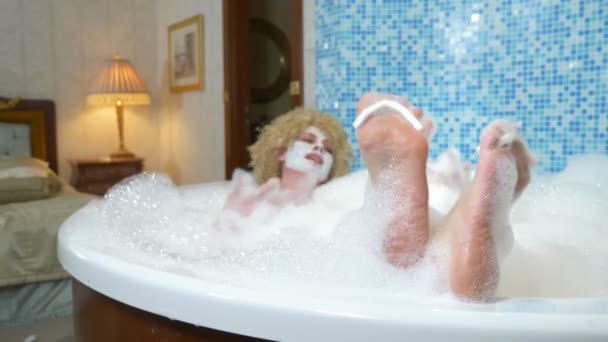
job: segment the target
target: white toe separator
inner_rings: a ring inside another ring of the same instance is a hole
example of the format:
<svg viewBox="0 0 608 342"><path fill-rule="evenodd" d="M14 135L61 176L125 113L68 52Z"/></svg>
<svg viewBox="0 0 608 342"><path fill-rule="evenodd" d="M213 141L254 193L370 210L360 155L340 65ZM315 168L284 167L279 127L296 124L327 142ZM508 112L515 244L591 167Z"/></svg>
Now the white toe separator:
<svg viewBox="0 0 608 342"><path fill-rule="evenodd" d="M361 112L353 123L353 127L356 129L361 125L372 115L378 114L377 112L380 108L384 107L388 107L392 109L398 113L412 125L417 131L422 131L423 127L421 123L407 108L395 101L391 100L382 100L375 103L366 108Z"/></svg>
<svg viewBox="0 0 608 342"><path fill-rule="evenodd" d="M518 138L518 135L514 133L506 133L499 138L498 142L498 146L502 147L510 145Z"/></svg>

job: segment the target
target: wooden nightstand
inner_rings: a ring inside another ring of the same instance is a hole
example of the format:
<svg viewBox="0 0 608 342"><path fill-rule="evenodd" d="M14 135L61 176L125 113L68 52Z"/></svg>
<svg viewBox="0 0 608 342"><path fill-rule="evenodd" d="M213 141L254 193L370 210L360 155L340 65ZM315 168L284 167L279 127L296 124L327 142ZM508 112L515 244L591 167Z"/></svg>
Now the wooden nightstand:
<svg viewBox="0 0 608 342"><path fill-rule="evenodd" d="M101 195L104 195L108 189L125 178L142 172L143 168L143 158L118 159L100 158L98 159L86 159L70 160L70 164L72 168L71 183L78 191Z"/></svg>

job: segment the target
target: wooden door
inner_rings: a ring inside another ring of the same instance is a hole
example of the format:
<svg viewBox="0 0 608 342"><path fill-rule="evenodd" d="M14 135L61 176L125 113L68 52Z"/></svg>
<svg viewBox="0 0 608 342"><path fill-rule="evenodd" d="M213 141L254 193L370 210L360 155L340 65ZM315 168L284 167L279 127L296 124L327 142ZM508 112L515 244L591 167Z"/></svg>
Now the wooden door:
<svg viewBox="0 0 608 342"><path fill-rule="evenodd" d="M248 7L244 5L242 0L224 0L224 82L225 88L224 92L225 114L225 156L226 179L230 179L235 168L248 166L249 158L247 149L248 134L245 123L245 118L249 97L249 69L247 56L248 38Z"/></svg>
<svg viewBox="0 0 608 342"><path fill-rule="evenodd" d="M249 53L249 7L246 0L224 0L223 6L224 32L224 77L225 89L224 93L225 113L225 156L226 179L230 179L235 168L247 168L250 160L247 148L250 142L250 132L247 121L247 116L250 106ZM290 73L291 80L289 90L292 97L292 107L301 106L303 102L303 85L302 81L303 69L303 35L302 0L288 0L290 4L290 25L288 34L290 45L291 68Z"/></svg>
<svg viewBox="0 0 608 342"><path fill-rule="evenodd" d="M292 97L292 101L293 107L298 107L303 105L303 33L303 27L302 0L290 0L291 4L291 25L289 34L291 61L291 74L290 93Z"/></svg>

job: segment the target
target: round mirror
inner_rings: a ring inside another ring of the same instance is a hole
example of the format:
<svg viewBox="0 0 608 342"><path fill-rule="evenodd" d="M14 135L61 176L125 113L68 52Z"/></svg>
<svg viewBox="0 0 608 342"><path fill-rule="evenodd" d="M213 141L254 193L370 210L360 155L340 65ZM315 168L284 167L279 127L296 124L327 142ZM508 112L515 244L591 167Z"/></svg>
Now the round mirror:
<svg viewBox="0 0 608 342"><path fill-rule="evenodd" d="M253 103L262 103L271 101L279 97L289 87L291 62L289 50L289 42L287 36L276 26L268 20L260 18L250 18L249 50L250 90L250 98Z"/></svg>

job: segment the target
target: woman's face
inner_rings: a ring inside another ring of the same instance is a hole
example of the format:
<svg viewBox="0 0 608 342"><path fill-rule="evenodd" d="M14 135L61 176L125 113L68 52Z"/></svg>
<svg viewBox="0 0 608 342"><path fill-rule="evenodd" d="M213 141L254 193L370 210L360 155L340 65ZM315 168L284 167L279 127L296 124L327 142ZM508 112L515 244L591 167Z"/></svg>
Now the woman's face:
<svg viewBox="0 0 608 342"><path fill-rule="evenodd" d="M327 180L333 164L333 150L330 142L320 129L310 125L306 130L304 130L292 144L288 148L284 156L285 166L286 167L305 173L314 174L318 182L321 183Z"/></svg>

